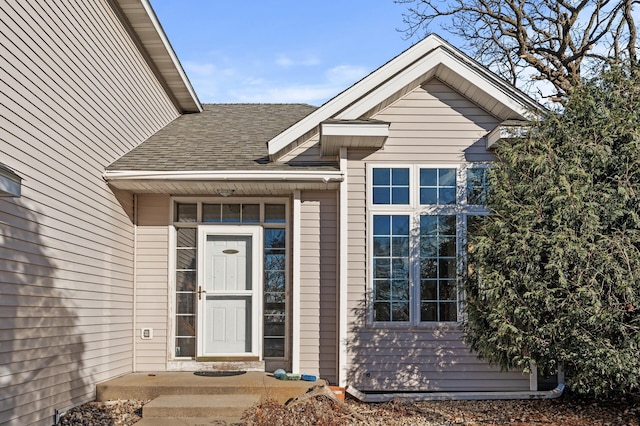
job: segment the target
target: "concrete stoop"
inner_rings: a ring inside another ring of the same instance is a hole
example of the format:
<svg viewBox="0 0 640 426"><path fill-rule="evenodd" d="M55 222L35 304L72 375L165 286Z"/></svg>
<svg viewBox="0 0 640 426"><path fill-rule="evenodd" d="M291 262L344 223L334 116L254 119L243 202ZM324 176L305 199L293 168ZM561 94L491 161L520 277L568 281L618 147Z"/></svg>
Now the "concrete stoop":
<svg viewBox="0 0 640 426"><path fill-rule="evenodd" d="M242 426L243 424L242 420L238 418L162 418L152 418L150 419L143 419L135 423L135 426Z"/></svg>
<svg viewBox="0 0 640 426"><path fill-rule="evenodd" d="M260 402L260 395L241 395L220 394L216 395L161 395L143 406L143 420L137 423L139 426L149 425L159 426L168 425L202 426L207 425L225 425L242 424L241 417L244 412Z"/></svg>
<svg viewBox="0 0 640 426"><path fill-rule="evenodd" d="M188 372L131 373L96 385L96 401L103 401L129 399L149 402L143 406L142 419L135 426L225 426L242 424L241 417L244 411L262 402L271 401L282 403L305 393L313 386L326 383L323 379L316 382L307 382L300 380L279 380L267 373L250 371L242 375L215 377L205 377Z"/></svg>

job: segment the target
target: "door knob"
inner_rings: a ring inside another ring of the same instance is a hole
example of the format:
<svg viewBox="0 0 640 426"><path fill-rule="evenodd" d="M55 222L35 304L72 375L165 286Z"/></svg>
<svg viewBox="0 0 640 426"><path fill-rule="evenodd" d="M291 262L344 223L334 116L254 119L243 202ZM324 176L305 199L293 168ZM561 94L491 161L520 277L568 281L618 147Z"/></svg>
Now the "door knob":
<svg viewBox="0 0 640 426"><path fill-rule="evenodd" d="M198 300L201 300L202 298L202 293L206 293L206 291L201 289L203 288L200 286L198 286Z"/></svg>

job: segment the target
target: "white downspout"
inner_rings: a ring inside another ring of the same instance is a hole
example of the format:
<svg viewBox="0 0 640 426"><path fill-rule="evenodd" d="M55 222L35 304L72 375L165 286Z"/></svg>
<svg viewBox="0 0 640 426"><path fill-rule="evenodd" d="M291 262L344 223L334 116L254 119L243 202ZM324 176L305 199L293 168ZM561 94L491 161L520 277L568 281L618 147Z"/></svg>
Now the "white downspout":
<svg viewBox="0 0 640 426"><path fill-rule="evenodd" d="M368 394L360 391L350 386L346 390L347 393L363 402L387 402L399 397L404 400L417 401L465 400L523 400L546 399L552 399L560 397L564 391L565 383L559 383L557 387L552 390L546 391L517 391L495 392L430 392L406 393L398 392L394 393L372 394Z"/></svg>
<svg viewBox="0 0 640 426"><path fill-rule="evenodd" d="M350 386L346 388L346 392L363 402L387 402L396 398L400 398L413 401L465 400L522 400L545 399L552 399L560 397L565 389L565 379L563 370L560 367L557 374L558 382L556 388L546 391L528 390L530 391L499 391L493 392L489 391L463 392L400 392L368 394L360 391Z"/></svg>
<svg viewBox="0 0 640 426"><path fill-rule="evenodd" d="M347 306L348 300L348 200L347 151L347 147L340 147L340 170L342 173L343 179L340 184L339 193L339 251L338 307L338 385L342 387L346 387L347 373L347 366L348 310Z"/></svg>
<svg viewBox="0 0 640 426"><path fill-rule="evenodd" d="M300 333L301 326L300 307L300 283L301 273L300 266L301 244L301 190L295 190L293 196L293 248L292 271L292 336L291 371L297 375L300 371L300 356L301 350L300 346L301 342Z"/></svg>

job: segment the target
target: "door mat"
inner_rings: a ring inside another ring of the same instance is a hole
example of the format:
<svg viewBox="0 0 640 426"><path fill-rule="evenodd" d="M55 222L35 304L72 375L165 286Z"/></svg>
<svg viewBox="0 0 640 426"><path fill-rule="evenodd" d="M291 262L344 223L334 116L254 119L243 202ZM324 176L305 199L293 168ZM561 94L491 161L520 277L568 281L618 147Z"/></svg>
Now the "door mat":
<svg viewBox="0 0 640 426"><path fill-rule="evenodd" d="M241 375L246 373L246 371L197 371L193 373L198 376L213 377L224 377Z"/></svg>

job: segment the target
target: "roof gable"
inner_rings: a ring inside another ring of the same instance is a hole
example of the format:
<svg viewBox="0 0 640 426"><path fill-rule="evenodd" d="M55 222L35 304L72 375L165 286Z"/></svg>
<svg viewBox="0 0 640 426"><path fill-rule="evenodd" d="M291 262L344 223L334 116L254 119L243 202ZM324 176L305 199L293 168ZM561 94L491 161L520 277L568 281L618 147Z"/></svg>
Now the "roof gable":
<svg viewBox="0 0 640 426"><path fill-rule="evenodd" d="M321 123L330 120L357 120L368 119L377 111L396 100L422 83L435 77L446 83L501 120L522 120L527 118L531 111L541 108L536 102L436 35L430 35L323 105L317 110L273 138L268 143L268 151L271 159L275 160L318 131Z"/></svg>

